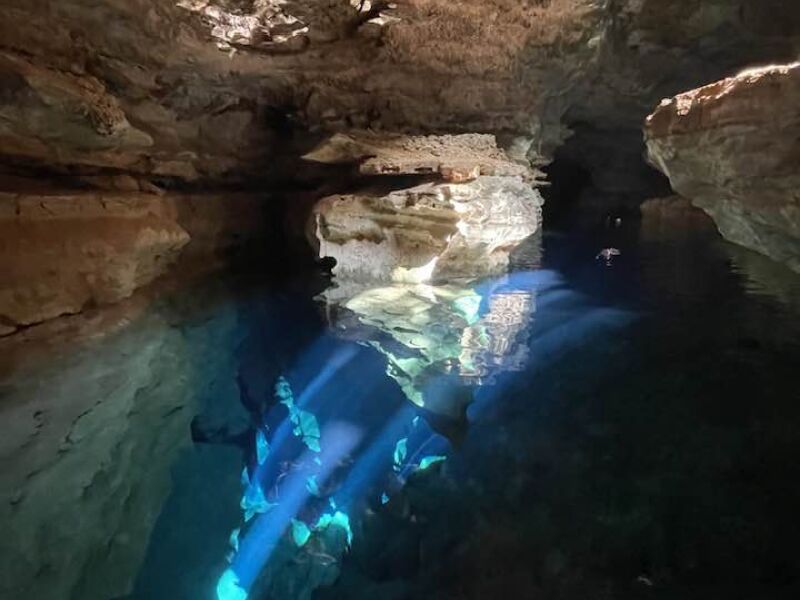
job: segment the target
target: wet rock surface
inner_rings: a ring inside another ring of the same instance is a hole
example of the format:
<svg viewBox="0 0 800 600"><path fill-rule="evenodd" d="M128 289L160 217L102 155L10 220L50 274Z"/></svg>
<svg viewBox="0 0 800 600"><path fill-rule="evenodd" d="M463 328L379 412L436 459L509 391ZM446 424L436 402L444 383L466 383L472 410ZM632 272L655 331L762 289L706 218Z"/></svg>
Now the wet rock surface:
<svg viewBox="0 0 800 600"><path fill-rule="evenodd" d="M0 450L0 513L4 534L0 543L2 579L1 598L31 597L56 600L82 598L102 600L127 596L133 589L137 572L142 566L156 521L172 488L171 465L190 448L189 422L202 404L204 391L224 369L226 356L213 358L196 353L197 345L234 343L235 323L225 311L213 315L201 329L183 331L174 327L165 313L149 312L135 319L135 325L101 339L63 347L4 378L0 393L0 416L4 429Z"/></svg>
<svg viewBox="0 0 800 600"><path fill-rule="evenodd" d="M798 196L800 153L800 111L800 65L795 64L754 69L664 101L648 119L645 130L650 160L669 177L673 188L709 214L725 238L780 261L800 272L800 200Z"/></svg>
<svg viewBox="0 0 800 600"><path fill-rule="evenodd" d="M236 194L148 194L137 192L69 191L44 190L38 193L0 193L0 320L9 333L20 327L36 324L62 315L78 313L90 307L118 302L167 272L182 258L185 262L203 260L208 268L222 260L226 252L242 245L264 231L263 202L259 195Z"/></svg>

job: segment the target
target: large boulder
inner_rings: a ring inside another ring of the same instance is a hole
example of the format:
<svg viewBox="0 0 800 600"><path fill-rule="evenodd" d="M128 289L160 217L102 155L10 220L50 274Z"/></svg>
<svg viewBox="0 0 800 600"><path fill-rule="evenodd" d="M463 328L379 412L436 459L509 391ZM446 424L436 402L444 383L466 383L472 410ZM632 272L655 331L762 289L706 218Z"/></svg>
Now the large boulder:
<svg viewBox="0 0 800 600"><path fill-rule="evenodd" d="M510 159L491 135L413 136L367 132L357 132L350 135L336 135L305 156L307 160L329 163L353 163L362 175L373 176L371 183L355 193L334 195L321 199L314 208L312 227L320 258L335 259L334 274L342 278L366 281L391 281L403 283L419 283L485 275L499 272L507 266L510 251L540 228L543 199L534 187L537 173L527 165Z"/></svg>
<svg viewBox="0 0 800 600"><path fill-rule="evenodd" d="M334 258L334 275L350 279L418 283L492 274L501 271L508 265L509 253L525 239L535 233L540 226L542 197L531 185L520 178L487 176L465 183L428 183L383 194L366 192L326 197L316 205L314 215L320 257Z"/></svg>
<svg viewBox="0 0 800 600"><path fill-rule="evenodd" d="M663 101L646 122L645 133L650 161L668 176L675 191L691 200L710 215L725 238L780 261L800 272L800 114L800 63L747 70L735 76Z"/></svg>

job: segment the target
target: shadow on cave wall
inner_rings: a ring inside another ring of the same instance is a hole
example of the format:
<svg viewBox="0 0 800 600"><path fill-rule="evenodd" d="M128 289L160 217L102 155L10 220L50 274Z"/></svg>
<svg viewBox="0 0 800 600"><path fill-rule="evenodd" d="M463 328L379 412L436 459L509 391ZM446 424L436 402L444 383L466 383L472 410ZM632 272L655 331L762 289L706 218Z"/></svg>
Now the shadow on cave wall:
<svg viewBox="0 0 800 600"><path fill-rule="evenodd" d="M541 190L546 201L544 212L545 223L549 227L561 228L570 225L600 225L610 218L638 216L640 203L650 198L665 196L672 193L668 179L645 162L645 145L640 131L625 129L603 129L587 123L577 123L569 126L575 133L555 152L553 162L544 169L551 185Z"/></svg>

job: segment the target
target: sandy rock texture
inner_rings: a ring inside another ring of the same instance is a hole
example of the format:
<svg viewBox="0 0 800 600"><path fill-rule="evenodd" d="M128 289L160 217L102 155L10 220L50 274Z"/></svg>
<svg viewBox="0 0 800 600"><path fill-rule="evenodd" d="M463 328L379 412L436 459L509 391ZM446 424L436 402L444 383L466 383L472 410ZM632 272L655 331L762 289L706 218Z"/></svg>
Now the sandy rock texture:
<svg viewBox="0 0 800 600"><path fill-rule="evenodd" d="M796 56L800 26L800 7L782 0L540 0L408 0L401 2L334 0L180 0L6 0L0 7L0 35L4 41L0 61L0 153L6 162L88 172L114 170L161 178L195 181L263 177L287 147L286 132L293 128L338 131L360 128L422 133L477 132L495 133L521 157L529 152L549 156L572 130L580 132L586 124L602 131L636 130L651 107L661 98L723 76L746 65ZM599 147L594 157L614 150L613 141Z"/></svg>
<svg viewBox="0 0 800 600"><path fill-rule="evenodd" d="M668 176L674 189L710 215L725 238L783 262L795 271L800 271L800 113L800 63L746 70L737 75L665 100L647 120L645 131L650 161Z"/></svg>
<svg viewBox="0 0 800 600"><path fill-rule="evenodd" d="M261 231L263 202L258 196L237 194L172 194L160 195L129 192L104 192L74 191L70 193L48 191L40 193L0 193L0 330L2 334L12 333L19 327L35 324L61 315L77 313L87 307L113 303L130 296L137 289L155 280L179 260L199 259L211 264L217 256Z"/></svg>
<svg viewBox="0 0 800 600"><path fill-rule="evenodd" d="M541 195L520 178L486 176L464 184L432 183L390 192L384 195L363 193L333 196L323 199L315 208L316 232L319 243L319 256L336 259L334 274L340 277L367 280L417 283L497 273L507 267L510 251L538 230L541 222Z"/></svg>
<svg viewBox="0 0 800 600"><path fill-rule="evenodd" d="M526 161L513 162L503 150L498 148L496 137L486 134L470 134L435 136L414 136L363 131L336 134L302 157L307 160L329 164L357 164L361 175L437 175L446 181L463 182L481 176L517 176L531 180L535 174Z"/></svg>

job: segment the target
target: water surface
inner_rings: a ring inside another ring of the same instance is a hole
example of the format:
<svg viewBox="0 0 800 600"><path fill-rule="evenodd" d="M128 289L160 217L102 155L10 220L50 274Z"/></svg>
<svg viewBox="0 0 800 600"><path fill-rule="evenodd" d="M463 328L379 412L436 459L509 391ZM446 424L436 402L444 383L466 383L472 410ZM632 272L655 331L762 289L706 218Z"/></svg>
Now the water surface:
<svg viewBox="0 0 800 600"><path fill-rule="evenodd" d="M797 509L800 504L800 412L795 379L800 360L800 278L760 257L721 242L705 220L687 211L664 211L579 232L551 232L518 253L513 271L498 278L436 286L334 286L311 274L285 281L217 280L168 297L111 335L56 348L5 378L0 387L0 598L73 599L186 599L483 598L507 594L525 598L795 598L800 590ZM607 261L597 253L612 246L621 252Z"/></svg>

